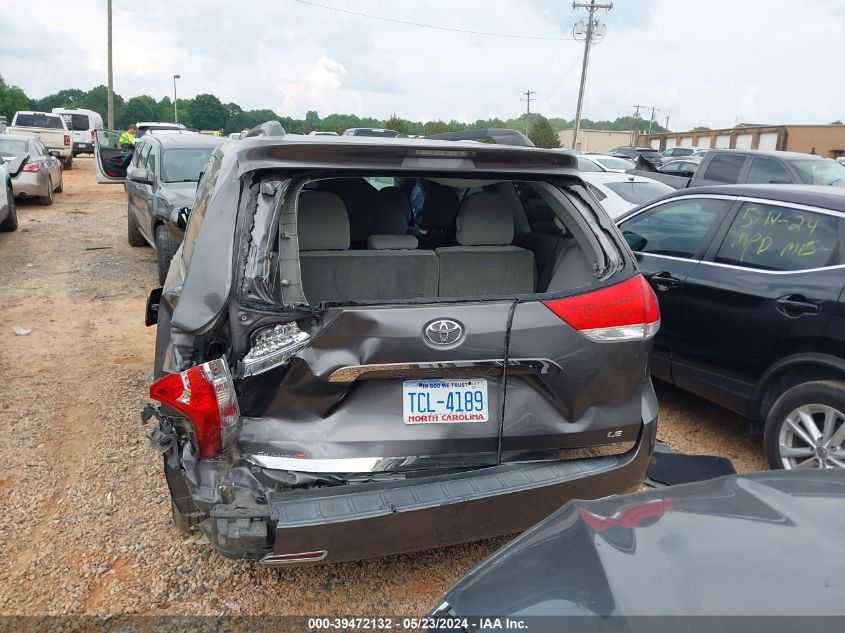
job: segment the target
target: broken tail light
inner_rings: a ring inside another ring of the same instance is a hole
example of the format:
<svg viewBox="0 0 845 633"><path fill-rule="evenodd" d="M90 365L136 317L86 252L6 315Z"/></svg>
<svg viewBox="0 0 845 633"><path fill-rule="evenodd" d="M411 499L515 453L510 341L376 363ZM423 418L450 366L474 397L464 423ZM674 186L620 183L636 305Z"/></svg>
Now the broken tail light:
<svg viewBox="0 0 845 633"><path fill-rule="evenodd" d="M660 314L658 300L653 290L643 276L639 274L618 284L576 296L543 302L547 307L570 326L592 340L603 342L633 340L646 340L652 338L660 328Z"/></svg>
<svg viewBox="0 0 845 633"><path fill-rule="evenodd" d="M37 163L28 163L23 167L22 171L25 172L36 173L40 171L40 164L36 162Z"/></svg>
<svg viewBox="0 0 845 633"><path fill-rule="evenodd" d="M297 352L307 346L310 340L310 336L301 330L296 322L290 322L259 330L255 336L253 346L243 359L241 375L245 377L263 373L286 363Z"/></svg>
<svg viewBox="0 0 845 633"><path fill-rule="evenodd" d="M192 423L196 438L199 459L211 458L219 455L232 437L239 418L239 411L234 385L224 357L191 368L183 372L170 374L151 385L150 394L151 398L184 414Z"/></svg>

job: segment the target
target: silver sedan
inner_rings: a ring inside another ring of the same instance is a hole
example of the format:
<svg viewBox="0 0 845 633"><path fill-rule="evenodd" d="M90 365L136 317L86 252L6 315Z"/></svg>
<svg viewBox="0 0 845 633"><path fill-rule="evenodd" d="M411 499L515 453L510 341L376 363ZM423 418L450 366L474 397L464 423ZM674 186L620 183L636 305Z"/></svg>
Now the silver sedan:
<svg viewBox="0 0 845 633"><path fill-rule="evenodd" d="M37 197L40 203L44 205L52 205L54 192L63 192L63 175L60 159L51 153L37 138L11 135L4 135L0 140L0 154L7 163L14 163L29 155L27 162L12 178L12 187L14 196L20 198Z"/></svg>

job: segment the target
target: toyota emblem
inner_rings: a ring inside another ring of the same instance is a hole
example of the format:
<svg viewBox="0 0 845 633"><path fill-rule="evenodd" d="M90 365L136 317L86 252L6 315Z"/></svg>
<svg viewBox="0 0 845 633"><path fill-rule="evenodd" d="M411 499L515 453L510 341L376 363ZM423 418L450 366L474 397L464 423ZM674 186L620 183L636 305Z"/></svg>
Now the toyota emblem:
<svg viewBox="0 0 845 633"><path fill-rule="evenodd" d="M453 345L459 342L463 336L464 330L462 325L456 321L448 319L441 319L430 322L425 328L425 336L428 341L434 345L443 346Z"/></svg>

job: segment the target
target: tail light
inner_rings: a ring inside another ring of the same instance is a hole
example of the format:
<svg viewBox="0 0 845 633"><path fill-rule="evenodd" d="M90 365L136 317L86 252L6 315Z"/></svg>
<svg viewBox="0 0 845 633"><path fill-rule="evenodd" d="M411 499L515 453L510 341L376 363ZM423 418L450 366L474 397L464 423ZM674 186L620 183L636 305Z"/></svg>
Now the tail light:
<svg viewBox="0 0 845 633"><path fill-rule="evenodd" d="M286 363L297 352L308 345L310 338L308 334L300 330L297 323L294 321L259 330L255 336L253 345L242 361L242 369L240 373L245 377L263 373Z"/></svg>
<svg viewBox="0 0 845 633"><path fill-rule="evenodd" d="M651 287L642 275L637 275L627 280L612 286L572 297L543 302L547 307L569 325L592 340L604 342L609 341L644 340L652 338L660 328L660 316L658 300Z"/></svg>
<svg viewBox="0 0 845 633"><path fill-rule="evenodd" d="M92 130L90 130L90 136L92 141L93 141L95 136L95 132L92 128Z"/></svg>
<svg viewBox="0 0 845 633"><path fill-rule="evenodd" d="M221 453L223 449L233 438L239 416L239 410L234 386L225 359L221 358L191 368L185 371L168 375L151 385L150 390L150 397L183 413L192 423L196 437L199 459L215 457Z"/></svg>
<svg viewBox="0 0 845 633"><path fill-rule="evenodd" d="M40 171L40 163L28 163L23 167L22 171L27 172L36 173Z"/></svg>
<svg viewBox="0 0 845 633"><path fill-rule="evenodd" d="M70 136L69 134L65 134L64 137L64 146L70 146Z"/></svg>

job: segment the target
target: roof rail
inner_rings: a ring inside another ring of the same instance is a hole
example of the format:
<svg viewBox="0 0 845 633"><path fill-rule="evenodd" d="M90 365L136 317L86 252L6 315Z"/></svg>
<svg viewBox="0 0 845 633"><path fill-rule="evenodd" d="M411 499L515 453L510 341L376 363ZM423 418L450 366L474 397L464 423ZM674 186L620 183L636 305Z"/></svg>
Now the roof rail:
<svg viewBox="0 0 845 633"><path fill-rule="evenodd" d="M517 130L502 128L489 128L487 129L471 129L444 133L427 136L428 139L459 141L465 140L484 141L491 139L497 144L506 145L528 147L535 147L534 143L524 134Z"/></svg>
<svg viewBox="0 0 845 633"><path fill-rule="evenodd" d="M244 137L273 136L283 136L287 134L285 130L279 121L272 121L272 120L261 124L251 129Z"/></svg>

